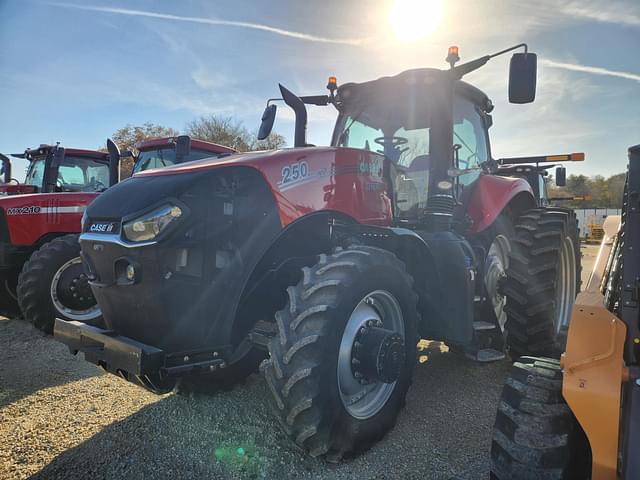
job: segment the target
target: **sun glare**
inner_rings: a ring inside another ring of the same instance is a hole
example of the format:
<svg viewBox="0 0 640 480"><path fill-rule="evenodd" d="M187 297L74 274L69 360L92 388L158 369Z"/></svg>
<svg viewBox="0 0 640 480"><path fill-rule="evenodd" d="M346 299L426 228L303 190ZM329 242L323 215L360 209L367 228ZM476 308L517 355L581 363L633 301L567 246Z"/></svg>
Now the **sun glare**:
<svg viewBox="0 0 640 480"><path fill-rule="evenodd" d="M414 42L427 36L437 27L443 16L444 4L444 0L394 0L389 13L389 20L396 36L400 41L407 42Z"/></svg>

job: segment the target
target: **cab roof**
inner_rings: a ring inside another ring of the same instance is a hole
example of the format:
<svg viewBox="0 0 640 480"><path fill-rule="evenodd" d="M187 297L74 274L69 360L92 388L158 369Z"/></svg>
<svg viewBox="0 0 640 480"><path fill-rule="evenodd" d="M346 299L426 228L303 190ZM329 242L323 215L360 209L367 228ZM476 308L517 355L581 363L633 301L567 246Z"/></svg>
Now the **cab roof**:
<svg viewBox="0 0 640 480"><path fill-rule="evenodd" d="M140 151L155 149L166 147L173 147L176 142L176 137L163 137L159 138L147 139L136 143L135 147ZM238 153L235 149L225 146L197 139L191 139L191 147L197 149L207 151L213 153Z"/></svg>
<svg viewBox="0 0 640 480"><path fill-rule="evenodd" d="M65 155L69 155L87 157L108 160L108 152L106 152L95 150L72 148L65 148ZM42 144L40 146L32 149L28 148L25 152L25 156L32 156L43 155L54 149L56 145Z"/></svg>
<svg viewBox="0 0 640 480"><path fill-rule="evenodd" d="M450 71L431 68L419 68L404 71L394 76L387 76L361 83L352 82L341 85L338 89L338 101L344 104L357 103L361 100L367 101L363 97L390 95L388 92L396 92L406 89L407 85L423 85L427 88L441 82L452 82ZM453 80L455 84L455 92L470 100L488 113L492 108L492 103L488 96L478 88L466 82L459 80Z"/></svg>

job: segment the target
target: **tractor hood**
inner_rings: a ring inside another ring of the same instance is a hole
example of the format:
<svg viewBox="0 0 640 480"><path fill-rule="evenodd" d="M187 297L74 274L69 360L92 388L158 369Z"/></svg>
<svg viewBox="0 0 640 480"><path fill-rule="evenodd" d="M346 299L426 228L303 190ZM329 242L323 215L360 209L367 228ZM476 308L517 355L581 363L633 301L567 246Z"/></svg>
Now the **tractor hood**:
<svg viewBox="0 0 640 480"><path fill-rule="evenodd" d="M369 224L391 224L391 204L384 175L384 159L381 155L358 149L324 147L320 148L299 148L235 155L222 159L207 159L139 173L102 193L87 209L80 243L96 298L101 307L107 327L120 334L171 353L221 344L234 344L245 335L236 338L231 322L248 276L267 249L289 224L320 211L340 212L332 215Z"/></svg>
<svg viewBox="0 0 640 480"><path fill-rule="evenodd" d="M229 169L249 169L257 173L266 184L276 203L281 225L285 226L302 216L316 211L327 210L339 211L358 221L374 224L387 225L391 223L391 202L387 194L388 186L383 176L384 158L378 154L357 149L326 147L307 147L231 155L222 159L213 158L194 161L160 169L141 172L107 190L91 206L87 213L91 218L120 219L152 207L171 197L176 198L186 194L204 177L216 176Z"/></svg>

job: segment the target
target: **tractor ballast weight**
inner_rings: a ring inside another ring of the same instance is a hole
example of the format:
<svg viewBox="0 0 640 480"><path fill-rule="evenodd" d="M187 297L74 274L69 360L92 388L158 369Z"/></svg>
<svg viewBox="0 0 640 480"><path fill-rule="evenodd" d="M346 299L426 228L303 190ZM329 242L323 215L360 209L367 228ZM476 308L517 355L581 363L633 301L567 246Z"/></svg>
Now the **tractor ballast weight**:
<svg viewBox="0 0 640 480"><path fill-rule="evenodd" d="M451 347L477 362L503 359L508 346L512 355L538 352L559 353L576 290L579 259L575 216L569 210L537 208L536 199L526 179L498 176L488 140L492 104L484 93L459 79L488 61L489 56L446 70L418 69L360 84L329 81L329 95L299 97L281 85L282 100L296 112L295 149L248 153L143 172L107 191L89 207L80 241L91 285L104 314L104 329L57 319L54 336L93 363L158 393L179 389L222 388L238 382L261 366L272 394L272 405L290 437L309 454L334 460L366 450L394 424L409 386L419 337L446 341ZM310 147L306 141L306 104L334 106L339 112L330 147ZM261 137L269 134L276 114L272 98L262 118ZM531 78L512 91L514 99L533 100Z"/></svg>

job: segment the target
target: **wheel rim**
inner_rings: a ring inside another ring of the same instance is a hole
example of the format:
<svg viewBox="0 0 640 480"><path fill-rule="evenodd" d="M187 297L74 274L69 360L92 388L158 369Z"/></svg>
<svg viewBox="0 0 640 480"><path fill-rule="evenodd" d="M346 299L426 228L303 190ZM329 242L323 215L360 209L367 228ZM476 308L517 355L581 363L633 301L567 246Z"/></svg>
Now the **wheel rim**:
<svg viewBox="0 0 640 480"><path fill-rule="evenodd" d="M58 313L72 320L83 321L93 320L101 315L101 311L96 302L91 291L80 257L75 257L61 266L55 274L51 283L51 287L50 291L53 304Z"/></svg>
<svg viewBox="0 0 640 480"><path fill-rule="evenodd" d="M504 309L506 302L506 297L501 291L500 284L506 276L506 272L509 267L509 254L511 251L511 245L509 239L503 235L497 235L493 241L489 249L485 266L485 275L484 282L489 298L492 303L497 321L502 331L504 331L507 318L507 315Z"/></svg>
<svg viewBox="0 0 640 480"><path fill-rule="evenodd" d="M384 406L394 391L397 382L385 383L379 381L362 384L360 380L355 378L352 362L353 349L359 333L370 322L396 332L404 338L404 322L401 308L399 303L391 293L382 290L378 290L370 293L361 300L353 311L345 327L340 344L337 369L338 388L343 405L351 417L362 420L370 418L379 412Z"/></svg>
<svg viewBox="0 0 640 480"><path fill-rule="evenodd" d="M557 301L556 308L556 314L554 318L554 325L556 334L569 325L574 301L576 296L576 259L574 245L570 237L565 237L560 253L560 257L558 277L556 291L556 297Z"/></svg>

